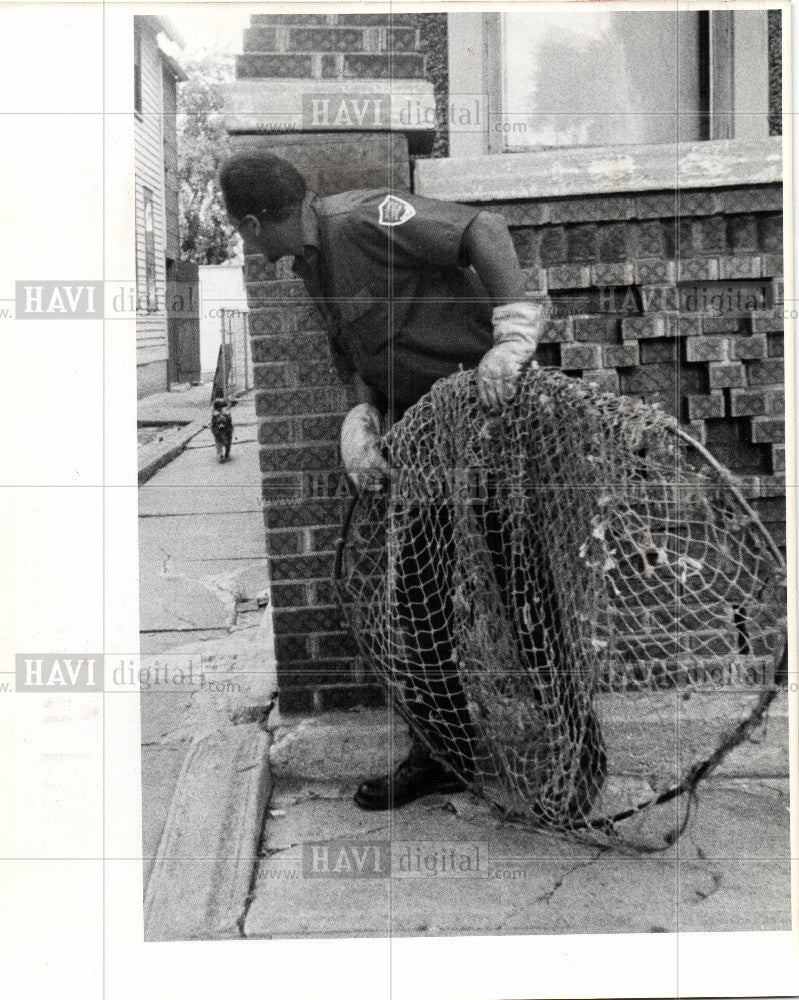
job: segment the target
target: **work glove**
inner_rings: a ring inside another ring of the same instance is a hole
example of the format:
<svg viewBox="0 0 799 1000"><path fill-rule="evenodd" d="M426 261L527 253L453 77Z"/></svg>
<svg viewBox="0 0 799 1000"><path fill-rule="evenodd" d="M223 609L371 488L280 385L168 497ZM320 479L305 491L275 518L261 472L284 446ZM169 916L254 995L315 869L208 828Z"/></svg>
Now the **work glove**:
<svg viewBox="0 0 799 1000"><path fill-rule="evenodd" d="M347 413L341 428L340 446L342 463L349 478L359 492L366 490L379 490L385 477L389 476L390 469L379 448L380 432L380 414L376 407L368 403L361 403Z"/></svg>
<svg viewBox="0 0 799 1000"><path fill-rule="evenodd" d="M547 310L545 301L540 299L515 302L495 307L492 314L494 345L483 357L477 368L477 390L481 406L496 413L513 398L520 372L525 363L530 362L537 348Z"/></svg>

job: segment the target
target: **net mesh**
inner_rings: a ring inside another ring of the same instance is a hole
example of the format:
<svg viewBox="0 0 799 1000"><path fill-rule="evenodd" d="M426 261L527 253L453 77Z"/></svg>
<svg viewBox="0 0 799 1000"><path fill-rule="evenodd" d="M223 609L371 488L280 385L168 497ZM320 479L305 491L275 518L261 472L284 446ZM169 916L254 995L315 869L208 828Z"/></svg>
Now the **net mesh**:
<svg viewBox="0 0 799 1000"><path fill-rule="evenodd" d="M355 499L339 550L336 573L339 595L351 629L418 739L474 791L492 801L507 818L604 841L616 838L655 848L670 843L685 825L697 784L761 722L785 669L785 568L779 552L726 471L658 408L609 394L557 371L533 368L522 375L515 398L501 415L487 418L478 403L473 372L460 372L440 382L395 424L383 441L392 469L390 489Z"/></svg>

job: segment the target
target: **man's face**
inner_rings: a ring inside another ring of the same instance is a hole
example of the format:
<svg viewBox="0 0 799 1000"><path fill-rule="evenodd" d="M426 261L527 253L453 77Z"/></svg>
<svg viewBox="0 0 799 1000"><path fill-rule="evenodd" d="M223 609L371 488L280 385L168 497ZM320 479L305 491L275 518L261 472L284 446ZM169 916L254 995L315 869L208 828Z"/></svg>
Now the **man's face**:
<svg viewBox="0 0 799 1000"><path fill-rule="evenodd" d="M265 216L248 215L242 220L231 219L232 223L242 237L247 251L261 253L271 264L286 255L298 255L302 253L303 246L299 207L286 218L278 221L270 220Z"/></svg>

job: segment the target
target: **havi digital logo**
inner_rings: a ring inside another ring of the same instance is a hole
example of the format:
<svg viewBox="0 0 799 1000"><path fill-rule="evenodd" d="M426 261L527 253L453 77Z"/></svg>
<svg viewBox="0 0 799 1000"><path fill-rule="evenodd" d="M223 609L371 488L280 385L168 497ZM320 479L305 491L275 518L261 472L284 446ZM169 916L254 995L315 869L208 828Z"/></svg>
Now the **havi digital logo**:
<svg viewBox="0 0 799 1000"><path fill-rule="evenodd" d="M48 654L16 654L15 661L16 692L41 692L45 693L62 692L101 692L103 688L103 654L76 655Z"/></svg>
<svg viewBox="0 0 799 1000"><path fill-rule="evenodd" d="M21 319L102 319L104 314L103 283L99 281L88 282L16 281L16 318Z"/></svg>

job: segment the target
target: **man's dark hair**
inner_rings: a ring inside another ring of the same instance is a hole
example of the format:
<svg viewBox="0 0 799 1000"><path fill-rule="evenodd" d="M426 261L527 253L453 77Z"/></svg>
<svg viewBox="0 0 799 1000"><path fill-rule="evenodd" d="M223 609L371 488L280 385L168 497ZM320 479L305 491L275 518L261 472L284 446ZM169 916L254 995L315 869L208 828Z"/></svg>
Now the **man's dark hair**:
<svg viewBox="0 0 799 1000"><path fill-rule="evenodd" d="M278 221L290 214L293 208L302 202L306 189L305 179L292 165L276 156L268 154L255 155L243 153L234 155L225 162L220 170L219 181L227 209L230 215L239 220L250 214L258 216L264 214L273 221Z"/></svg>

